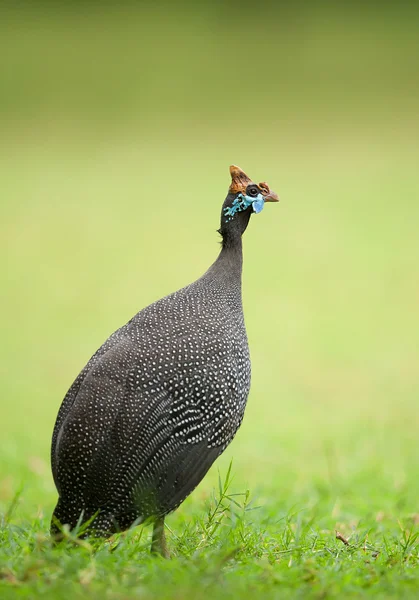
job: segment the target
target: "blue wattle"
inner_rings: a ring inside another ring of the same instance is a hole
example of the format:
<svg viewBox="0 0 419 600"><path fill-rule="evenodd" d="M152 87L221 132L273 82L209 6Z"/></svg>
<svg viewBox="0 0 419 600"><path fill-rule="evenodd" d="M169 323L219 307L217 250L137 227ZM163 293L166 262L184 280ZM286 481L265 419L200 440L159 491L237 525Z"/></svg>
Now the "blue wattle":
<svg viewBox="0 0 419 600"><path fill-rule="evenodd" d="M252 204L253 210L255 214L259 213L263 210L264 206L264 200L260 193Z"/></svg>

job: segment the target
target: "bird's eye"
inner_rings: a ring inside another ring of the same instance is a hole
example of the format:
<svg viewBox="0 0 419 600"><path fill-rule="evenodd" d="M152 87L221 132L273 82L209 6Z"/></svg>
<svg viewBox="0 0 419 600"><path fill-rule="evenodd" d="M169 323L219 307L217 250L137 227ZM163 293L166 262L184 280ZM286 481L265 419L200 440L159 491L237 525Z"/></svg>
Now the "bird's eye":
<svg viewBox="0 0 419 600"><path fill-rule="evenodd" d="M259 193L259 191L257 187L250 187L247 192L249 196L254 197L256 197Z"/></svg>

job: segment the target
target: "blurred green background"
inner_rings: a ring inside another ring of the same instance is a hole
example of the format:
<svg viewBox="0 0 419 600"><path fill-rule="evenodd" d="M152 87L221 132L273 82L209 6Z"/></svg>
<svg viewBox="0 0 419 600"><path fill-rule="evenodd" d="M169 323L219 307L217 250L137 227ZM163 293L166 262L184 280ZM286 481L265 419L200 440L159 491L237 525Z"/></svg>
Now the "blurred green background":
<svg viewBox="0 0 419 600"><path fill-rule="evenodd" d="M233 455L237 486L247 484L262 502L282 502L285 509L316 502L316 495L328 491L331 509L356 516L360 498L373 510L386 510L387 496L396 494L404 510L417 510L419 401L419 176L419 53L418 14L412 4L322 3L152 3L2 2L0 25L0 141L1 340L0 505L8 505L17 489L24 484L19 515L26 518L52 510L56 495L49 469L50 436L62 397L83 365L105 338L145 305L199 277L217 256L219 210L229 185L228 166L235 162L258 181L266 180L282 199L253 218L245 238L244 303L253 364L252 390L242 429L217 466L223 470ZM215 482L216 466L194 496L198 503Z"/></svg>

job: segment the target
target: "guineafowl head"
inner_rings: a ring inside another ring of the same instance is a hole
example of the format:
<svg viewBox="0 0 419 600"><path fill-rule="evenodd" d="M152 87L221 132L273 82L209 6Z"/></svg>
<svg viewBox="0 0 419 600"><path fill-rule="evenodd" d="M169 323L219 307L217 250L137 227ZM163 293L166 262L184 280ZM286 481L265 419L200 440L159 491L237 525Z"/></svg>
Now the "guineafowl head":
<svg viewBox="0 0 419 600"><path fill-rule="evenodd" d="M245 172L237 165L230 166L231 184L222 208L220 233L223 238L223 247L233 245L239 240L246 229L252 213L260 213L264 206L265 202L277 202L279 199L276 193L271 190L266 182L258 183L258 184L251 180Z"/></svg>

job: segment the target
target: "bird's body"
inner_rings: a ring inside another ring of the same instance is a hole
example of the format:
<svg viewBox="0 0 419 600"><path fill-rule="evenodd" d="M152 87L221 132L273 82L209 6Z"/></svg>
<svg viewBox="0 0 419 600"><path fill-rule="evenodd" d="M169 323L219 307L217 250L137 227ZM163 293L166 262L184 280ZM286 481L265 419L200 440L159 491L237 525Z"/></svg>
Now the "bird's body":
<svg viewBox="0 0 419 600"><path fill-rule="evenodd" d="M242 420L250 387L250 360L242 308L241 286L242 256L241 236L249 221L251 209L247 207L223 223L230 233L223 235L223 248L217 260L201 278L188 286L146 307L108 339L90 360L68 391L58 414L52 440L52 468L59 496L52 527L55 533L57 522L74 528L78 523L91 520L89 529L97 535L106 536L152 517L158 520L176 508L198 484L214 461L232 440ZM231 192L224 204L231 205Z"/></svg>

